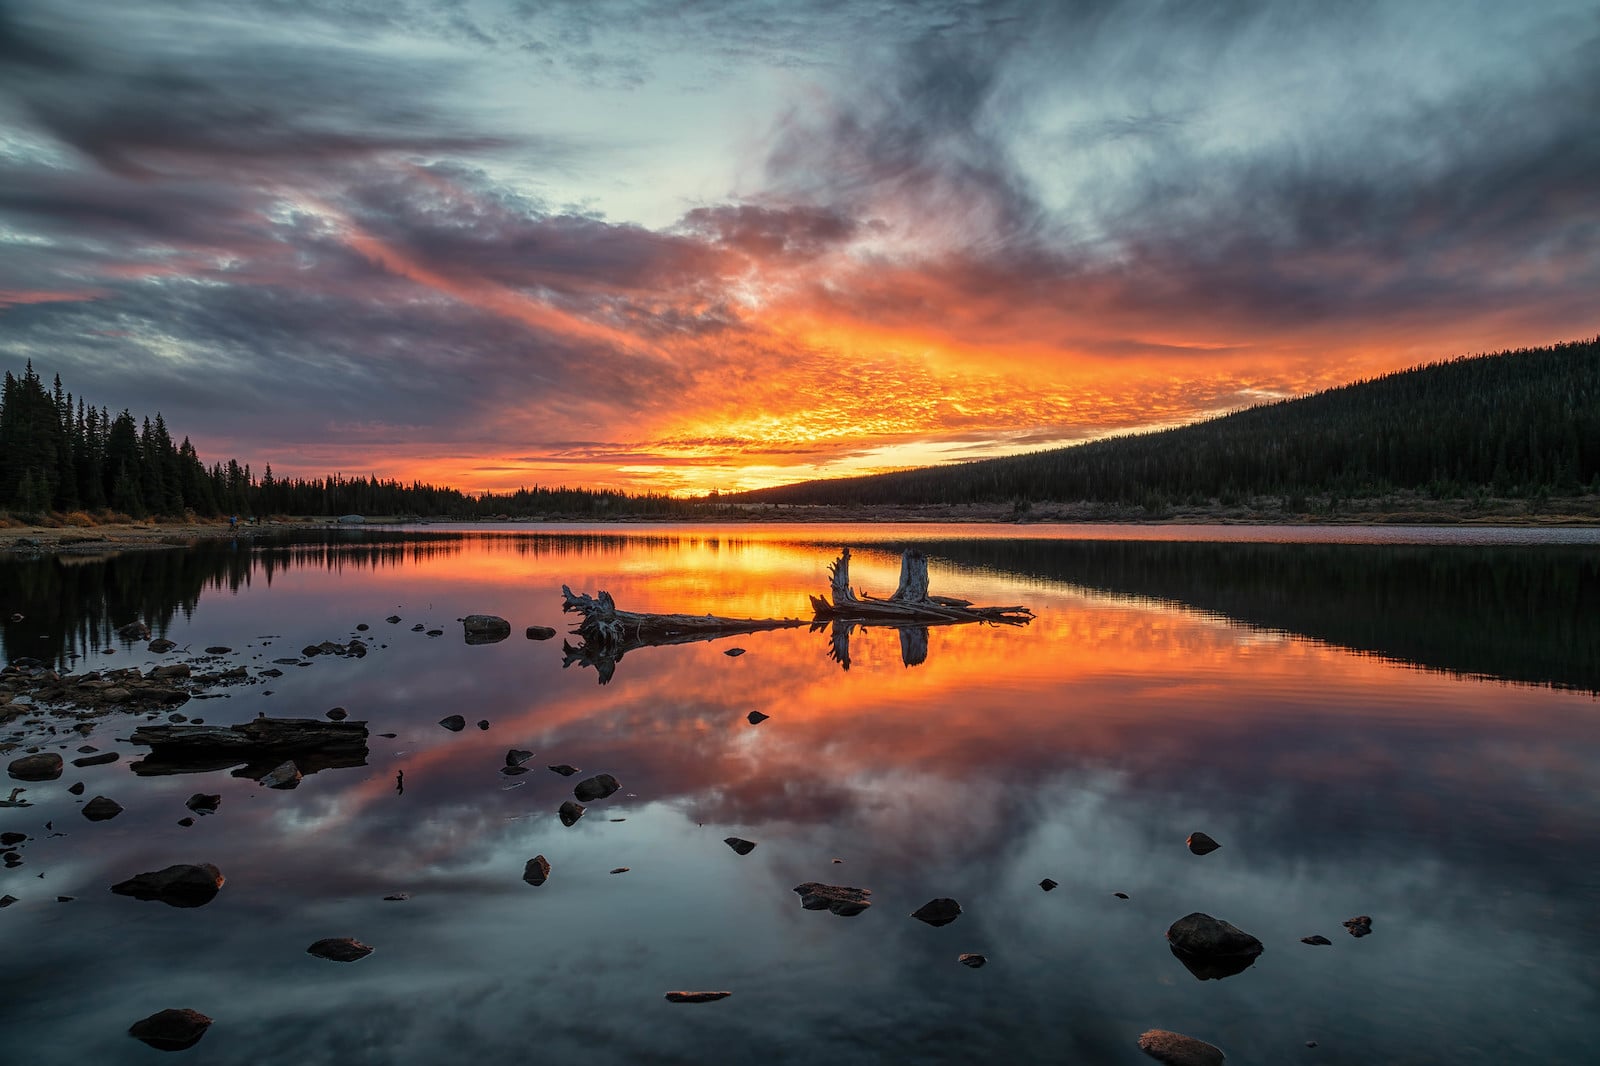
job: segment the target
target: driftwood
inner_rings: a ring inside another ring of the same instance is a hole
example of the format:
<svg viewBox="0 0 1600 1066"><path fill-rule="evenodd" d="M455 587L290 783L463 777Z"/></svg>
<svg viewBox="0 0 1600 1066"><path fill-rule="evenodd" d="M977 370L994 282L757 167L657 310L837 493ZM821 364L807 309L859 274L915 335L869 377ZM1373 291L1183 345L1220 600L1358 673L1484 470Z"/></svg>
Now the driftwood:
<svg viewBox="0 0 1600 1066"><path fill-rule="evenodd" d="M323 769L360 766L366 764L368 732L366 722L260 718L236 726L176 725L141 726L132 731L131 742L151 747L151 753L130 768L143 777L218 770L245 764L234 776L258 778L285 761L293 761L303 774Z"/></svg>
<svg viewBox="0 0 1600 1066"><path fill-rule="evenodd" d="M973 606L970 601L930 595L927 558L920 552L909 549L903 553L900 579L895 593L886 599L868 596L851 589L849 574L850 549L844 548L837 560L829 566L833 599L831 604L825 595L810 597L816 621L844 620L862 622L917 625L980 622L1025 626L1035 617L1029 608L1021 606Z"/></svg>

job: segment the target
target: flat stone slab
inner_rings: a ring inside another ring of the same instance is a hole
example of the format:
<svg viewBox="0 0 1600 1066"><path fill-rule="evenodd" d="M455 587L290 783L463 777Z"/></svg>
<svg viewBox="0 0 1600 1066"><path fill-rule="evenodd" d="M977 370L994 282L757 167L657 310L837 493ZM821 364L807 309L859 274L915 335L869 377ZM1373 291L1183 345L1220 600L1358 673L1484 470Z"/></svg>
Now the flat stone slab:
<svg viewBox="0 0 1600 1066"><path fill-rule="evenodd" d="M827 910L838 916L856 916L871 906L871 890L844 886L833 886L815 882L808 882L798 886L793 890L801 896L802 907L807 910Z"/></svg>
<svg viewBox="0 0 1600 1066"><path fill-rule="evenodd" d="M727 837L723 842L738 854L742 856L747 855L755 849L757 843L737 837Z"/></svg>

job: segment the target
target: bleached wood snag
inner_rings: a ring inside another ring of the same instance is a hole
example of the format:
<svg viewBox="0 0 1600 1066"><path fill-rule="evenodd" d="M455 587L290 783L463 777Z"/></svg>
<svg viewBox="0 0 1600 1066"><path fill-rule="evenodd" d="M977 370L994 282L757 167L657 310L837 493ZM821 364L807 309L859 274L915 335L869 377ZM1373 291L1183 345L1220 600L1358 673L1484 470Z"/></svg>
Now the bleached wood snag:
<svg viewBox="0 0 1600 1066"><path fill-rule="evenodd" d="M928 559L921 552L909 549L903 553L899 585L891 597L882 599L859 593L850 587L849 571L850 551L846 547L830 566L832 603L825 597L810 597L815 616L818 621L841 619L854 621L897 622L925 624L969 622L988 622L1024 626L1034 618L1033 612L1024 606L973 606L969 601L929 594Z"/></svg>

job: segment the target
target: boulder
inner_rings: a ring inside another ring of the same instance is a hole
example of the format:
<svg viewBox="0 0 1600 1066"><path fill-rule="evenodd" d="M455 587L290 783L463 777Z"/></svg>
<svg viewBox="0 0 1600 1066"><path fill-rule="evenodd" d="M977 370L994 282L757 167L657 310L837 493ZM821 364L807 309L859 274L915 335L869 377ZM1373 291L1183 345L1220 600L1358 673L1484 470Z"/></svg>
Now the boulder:
<svg viewBox="0 0 1600 1066"><path fill-rule="evenodd" d="M175 663L155 667L150 670L147 677L152 680L162 680L191 677L192 672L189 663Z"/></svg>
<svg viewBox="0 0 1600 1066"><path fill-rule="evenodd" d="M352 938L325 938L315 942L306 949L308 953L329 961L344 962L354 962L366 957L372 953L372 948Z"/></svg>
<svg viewBox="0 0 1600 1066"><path fill-rule="evenodd" d="M151 633L147 624L142 621L134 621L122 626L117 629L118 636L126 640L143 640L148 641L151 637Z"/></svg>
<svg viewBox="0 0 1600 1066"><path fill-rule="evenodd" d="M603 773L587 779L575 786L574 795L580 802L587 802L608 797L620 789L620 784L613 775Z"/></svg>
<svg viewBox="0 0 1600 1066"><path fill-rule="evenodd" d="M129 1034L156 1049L167 1051L185 1050L198 1042L212 1023L212 1019L192 1009L167 1009L135 1022L128 1030Z"/></svg>
<svg viewBox="0 0 1600 1066"><path fill-rule="evenodd" d="M508 767L520 766L535 755L532 751L512 748L508 750L505 756L505 765Z"/></svg>
<svg viewBox="0 0 1600 1066"><path fill-rule="evenodd" d="M570 800L562 803L558 811L558 817L565 827L572 827L582 816L586 809L583 805Z"/></svg>
<svg viewBox="0 0 1600 1066"><path fill-rule="evenodd" d="M293 761L286 761L273 769L259 779L259 783L273 789L286 790L296 788L302 779L302 773Z"/></svg>
<svg viewBox="0 0 1600 1066"><path fill-rule="evenodd" d="M82 807L80 812L86 819L96 822L112 819L122 812L124 808L115 801L103 796L96 796Z"/></svg>
<svg viewBox="0 0 1600 1066"><path fill-rule="evenodd" d="M325 712L325 717L333 721L344 721L348 716L348 712L345 708L336 706Z"/></svg>
<svg viewBox="0 0 1600 1066"><path fill-rule="evenodd" d="M961 914L961 908L958 902L949 898L937 898L925 904L910 915L915 918L935 927L950 924Z"/></svg>
<svg viewBox="0 0 1600 1066"><path fill-rule="evenodd" d="M801 896L802 907L807 910L828 910L838 916L856 916L871 906L870 900L871 890L842 886L832 886L814 882L806 882L793 890Z"/></svg>
<svg viewBox="0 0 1600 1066"><path fill-rule="evenodd" d="M1173 923L1167 932L1169 945L1173 953L1198 980L1219 979L1239 973L1250 966L1264 949L1259 940L1229 923L1196 911Z"/></svg>
<svg viewBox="0 0 1600 1066"><path fill-rule="evenodd" d="M214 898L226 880L216 866L209 864L177 864L158 871L142 873L112 886L110 891L145 901L159 901L175 907L188 908L203 906Z"/></svg>
<svg viewBox="0 0 1600 1066"><path fill-rule="evenodd" d="M543 885L549 877L551 870L551 865L541 853L526 862L523 879L527 883L534 886Z"/></svg>
<svg viewBox="0 0 1600 1066"><path fill-rule="evenodd" d="M148 646L148 650L152 653L157 654L163 654L176 648L178 646L173 641L162 638L158 638L151 641Z"/></svg>
<svg viewBox="0 0 1600 1066"><path fill-rule="evenodd" d="M1222 1066L1226 1058L1221 1050L1212 1045L1189 1036L1166 1030L1150 1030L1141 1035L1138 1042L1141 1050L1167 1066Z"/></svg>
<svg viewBox="0 0 1600 1066"><path fill-rule="evenodd" d="M1186 841L1187 846L1194 855L1205 855L1218 850L1222 846L1204 832L1197 831L1190 834Z"/></svg>
<svg viewBox="0 0 1600 1066"><path fill-rule="evenodd" d="M534 640L545 640L553 638L557 635L557 631L554 627L538 626L528 626L525 632L527 639Z"/></svg>
<svg viewBox="0 0 1600 1066"><path fill-rule="evenodd" d="M742 856L747 855L756 848L756 843L737 837L730 837L723 840L727 845L738 854Z"/></svg>
<svg viewBox="0 0 1600 1066"><path fill-rule="evenodd" d="M500 616L475 614L466 616L463 620L465 642L469 645L478 645L498 642L507 639L511 632L510 622Z"/></svg>
<svg viewBox="0 0 1600 1066"><path fill-rule="evenodd" d="M64 764L62 757L54 753L40 753L21 757L12 761L8 767L9 776L17 780L32 781L46 781L58 779L63 772Z"/></svg>

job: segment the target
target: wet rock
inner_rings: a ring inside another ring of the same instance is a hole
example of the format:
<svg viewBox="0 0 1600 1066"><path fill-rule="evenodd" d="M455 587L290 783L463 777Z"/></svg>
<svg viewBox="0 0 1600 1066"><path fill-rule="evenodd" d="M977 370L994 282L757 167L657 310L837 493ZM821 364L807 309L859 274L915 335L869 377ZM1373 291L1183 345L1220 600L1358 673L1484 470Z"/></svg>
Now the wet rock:
<svg viewBox="0 0 1600 1066"><path fill-rule="evenodd" d="M1332 942L1327 937L1317 934L1300 938L1302 943L1314 946L1331 946Z"/></svg>
<svg viewBox="0 0 1600 1066"><path fill-rule="evenodd" d="M81 782L77 782L68 787L67 791L74 795L82 795L85 790L85 785Z"/></svg>
<svg viewBox="0 0 1600 1066"><path fill-rule="evenodd" d="M475 614L463 618L465 642L470 645L488 644L502 641L510 636L511 626L507 620L498 616Z"/></svg>
<svg viewBox="0 0 1600 1066"><path fill-rule="evenodd" d="M209 794L197 793L190 796L185 804L188 809L202 815L213 813L218 809L222 796L218 794Z"/></svg>
<svg viewBox="0 0 1600 1066"><path fill-rule="evenodd" d="M336 706L325 712L325 717L333 721L344 721L348 716L348 712L345 708Z"/></svg>
<svg viewBox="0 0 1600 1066"><path fill-rule="evenodd" d="M1053 890L1057 887L1059 883L1048 877L1043 879L1039 882L1039 886L1043 891L1048 892Z"/></svg>
<svg viewBox="0 0 1600 1066"><path fill-rule="evenodd" d="M424 624L418 623L413 626L411 631L416 632L423 632L425 628Z"/></svg>
<svg viewBox="0 0 1600 1066"><path fill-rule="evenodd" d="M537 886L543 885L549 877L551 870L551 865L541 853L530 860L526 864L523 876L523 880L530 885Z"/></svg>
<svg viewBox="0 0 1600 1066"><path fill-rule="evenodd" d="M1249 967L1262 952L1263 946L1259 940L1229 923L1196 911L1173 923L1167 932L1169 945L1173 953L1198 980L1219 979L1236 974Z"/></svg>
<svg viewBox="0 0 1600 1066"><path fill-rule="evenodd" d="M216 866L209 864L177 864L158 871L142 873L112 886L111 892L147 901L159 901L175 907L186 908L198 907L210 902L226 881Z"/></svg>
<svg viewBox="0 0 1600 1066"><path fill-rule="evenodd" d="M0 846L8 847L25 842L28 839L26 833L16 832L5 832L0 834Z"/></svg>
<svg viewBox="0 0 1600 1066"><path fill-rule="evenodd" d="M397 624L402 621L401 617L397 615L391 615L386 618L385 621L390 624Z"/></svg>
<svg viewBox="0 0 1600 1066"><path fill-rule="evenodd" d="M529 772L529 767L521 765L505 765L500 768L499 773L505 776L517 776Z"/></svg>
<svg viewBox="0 0 1600 1066"><path fill-rule="evenodd" d="M755 842L736 837L727 837L724 841L728 846L738 854L742 856L747 855L757 847Z"/></svg>
<svg viewBox="0 0 1600 1066"><path fill-rule="evenodd" d="M55 900L59 903L73 902L77 897L64 895L58 895Z"/></svg>
<svg viewBox="0 0 1600 1066"><path fill-rule="evenodd" d="M740 647L735 647L726 650L724 653L727 657L735 658L746 654L746 650Z"/></svg>
<svg viewBox="0 0 1600 1066"><path fill-rule="evenodd" d="M442 727L453 732L459 732L464 730L466 723L464 717L458 714L446 716L437 722Z"/></svg>
<svg viewBox="0 0 1600 1066"><path fill-rule="evenodd" d="M490 722L485 718L484 720L479 720L476 724L480 731L487 731L490 727Z"/></svg>
<svg viewBox="0 0 1600 1066"><path fill-rule="evenodd" d="M128 1030L129 1034L156 1049L168 1051L184 1050L193 1046L200 1040L212 1023L212 1019L192 1009L167 1009L135 1022Z"/></svg>
<svg viewBox="0 0 1600 1066"><path fill-rule="evenodd" d="M192 669L188 663L175 663L154 667L149 671L147 678L153 680L166 680L191 677Z"/></svg>
<svg viewBox="0 0 1600 1066"><path fill-rule="evenodd" d="M579 768L574 767L566 764L554 764L547 767L550 770L565 777L569 777L579 772Z"/></svg>
<svg viewBox="0 0 1600 1066"><path fill-rule="evenodd" d="M80 809L80 813L88 820L96 822L112 819L122 812L124 808L115 801L103 796L96 796L88 802Z"/></svg>
<svg viewBox="0 0 1600 1066"><path fill-rule="evenodd" d="M583 805L570 800L562 803L558 811L558 817L564 826L571 827L582 817L586 809Z"/></svg>
<svg viewBox="0 0 1600 1066"><path fill-rule="evenodd" d="M870 907L871 890L851 887L826 885L816 882L808 882L798 886L794 890L801 898L802 907L807 910L828 910L836 915L849 917L857 915Z"/></svg>
<svg viewBox="0 0 1600 1066"><path fill-rule="evenodd" d="M302 773L293 761L287 761L277 766L259 779L259 783L273 789L285 790L296 788L302 779Z"/></svg>
<svg viewBox="0 0 1600 1066"><path fill-rule="evenodd" d="M407 901L411 898L408 893L401 892L388 895L382 898L386 901Z"/></svg>
<svg viewBox="0 0 1600 1066"><path fill-rule="evenodd" d="M8 894L0 898L0 909L6 908L19 901L18 898Z"/></svg>
<svg viewBox="0 0 1600 1066"><path fill-rule="evenodd" d="M621 787L616 778L609 774L603 773L584 780L574 787L574 795L581 802L587 802L608 797L618 791Z"/></svg>
<svg viewBox="0 0 1600 1066"><path fill-rule="evenodd" d="M1190 834L1186 841L1189 850L1196 855L1206 855L1218 849L1222 846L1204 832L1197 831Z"/></svg>
<svg viewBox="0 0 1600 1066"><path fill-rule="evenodd" d="M505 765L508 767L520 766L533 757L534 753L530 750L516 749L513 748L508 750L505 756Z"/></svg>
<svg viewBox="0 0 1600 1066"><path fill-rule="evenodd" d="M225 646L211 646L204 649L206 654L213 655L223 655L232 653L233 648Z"/></svg>
<svg viewBox="0 0 1600 1066"><path fill-rule="evenodd" d="M367 623L360 623L355 627L357 631L362 632L369 631L370 627Z"/></svg>
<svg viewBox="0 0 1600 1066"><path fill-rule="evenodd" d="M151 634L148 625L142 621L134 621L122 626L117 629L118 636L126 640L150 640Z"/></svg>
<svg viewBox="0 0 1600 1066"><path fill-rule="evenodd" d="M936 898L910 914L913 917L935 927L950 924L961 914L961 908L958 902L949 898Z"/></svg>
<svg viewBox="0 0 1600 1066"><path fill-rule="evenodd" d="M41 753L21 757L12 761L8 767L9 776L17 780L30 781L46 781L58 779L62 773L64 765L62 757L54 753Z"/></svg>
<svg viewBox="0 0 1600 1066"><path fill-rule="evenodd" d="M195 819L192 817L186 817L179 819L177 823L180 827L192 827L195 823Z"/></svg>
<svg viewBox="0 0 1600 1066"><path fill-rule="evenodd" d="M1358 916L1342 923L1352 937L1361 938L1372 934L1372 920L1370 916Z"/></svg>
<svg viewBox="0 0 1600 1066"><path fill-rule="evenodd" d="M155 654L163 654L172 650L178 646L174 642L163 638L158 638L151 641L148 646L148 651Z"/></svg>
<svg viewBox="0 0 1600 1066"><path fill-rule="evenodd" d="M971 968L979 968L986 964L987 959L985 955L978 953L963 953L957 958L960 963Z"/></svg>
<svg viewBox="0 0 1600 1066"><path fill-rule="evenodd" d="M751 711L747 716L747 720L751 725L755 725L767 720L770 716L759 711Z"/></svg>
<svg viewBox="0 0 1600 1066"><path fill-rule="evenodd" d="M431 629L426 631L426 635L430 637L437 637L443 635L443 629Z"/></svg>
<svg viewBox="0 0 1600 1066"><path fill-rule="evenodd" d="M1124 900L1131 898L1127 894L1119 891L1113 893L1114 897Z"/></svg>
<svg viewBox="0 0 1600 1066"><path fill-rule="evenodd" d="M306 949L308 953L326 960L345 963L357 961L370 955L374 951L371 947L351 938L327 938L316 941Z"/></svg>
<svg viewBox="0 0 1600 1066"><path fill-rule="evenodd" d="M664 997L667 1001L675 1003L702 1003L711 1002L727 998L733 994L729 991L668 991Z"/></svg>
<svg viewBox="0 0 1600 1066"><path fill-rule="evenodd" d="M1221 1050L1212 1045L1189 1036L1165 1030L1151 1030L1139 1036L1139 1048L1166 1066L1221 1066L1226 1060Z"/></svg>
<svg viewBox="0 0 1600 1066"><path fill-rule="evenodd" d="M545 640L553 638L557 635L557 631L554 627L536 626L528 626L525 632L526 638L532 640Z"/></svg>
<svg viewBox="0 0 1600 1066"><path fill-rule="evenodd" d="M120 758L119 752L107 751L92 755L84 756L72 760L73 765L80 768L107 764L115 762Z"/></svg>
<svg viewBox="0 0 1600 1066"><path fill-rule="evenodd" d="M610 870L609 873L613 875L630 872L630 868L626 867L618 867Z"/></svg>

